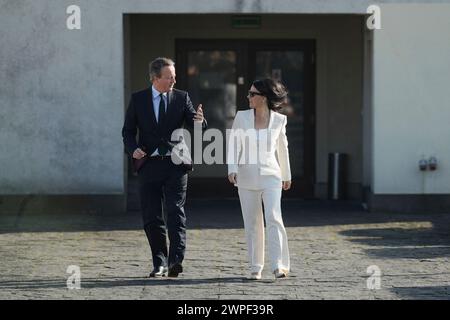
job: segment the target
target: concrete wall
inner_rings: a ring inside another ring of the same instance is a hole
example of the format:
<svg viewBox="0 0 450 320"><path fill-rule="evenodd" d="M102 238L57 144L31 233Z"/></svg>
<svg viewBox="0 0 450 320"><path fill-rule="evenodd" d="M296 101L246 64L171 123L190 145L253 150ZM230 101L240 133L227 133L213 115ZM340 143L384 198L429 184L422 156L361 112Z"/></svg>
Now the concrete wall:
<svg viewBox="0 0 450 320"><path fill-rule="evenodd" d="M374 51L373 150L374 177L373 182L373 193L378 194L450 194L450 127L448 123L450 116L450 92L449 88L450 76L450 38L448 34L450 27L450 5L386 5L382 6L382 30L374 31ZM436 156L439 162L438 171L422 173L418 169L418 162L423 155L427 158L432 155Z"/></svg>
<svg viewBox="0 0 450 320"><path fill-rule="evenodd" d="M123 63L122 22L120 15L103 9L100 4L91 6L90 10L82 10L82 30L71 31L66 28L66 3L51 1L2 1L0 9L1 32L0 69L0 194L110 194L123 193L124 186L122 174L123 168L122 146L120 142L120 129L123 119Z"/></svg>
<svg viewBox="0 0 450 320"><path fill-rule="evenodd" d="M175 57L175 39L191 38L210 39L220 38L231 39L315 39L317 44L316 61L317 68L316 103L316 172L318 187L317 193L322 194L326 192L325 184L327 180L327 152L344 152L350 155L349 182L360 185L362 170L362 124L361 119L362 95L362 18L354 15L263 15L261 29L244 30L230 28L231 17L226 15L147 15L134 15L130 17L131 41L131 90L138 90L148 86L148 62L157 56L164 55Z"/></svg>
<svg viewBox="0 0 450 320"><path fill-rule="evenodd" d="M363 104L362 117L363 139L362 161L363 173L362 185L364 190L370 191L373 179L373 32L365 27L363 41L363 49L364 53L363 62Z"/></svg>
<svg viewBox="0 0 450 320"><path fill-rule="evenodd" d="M0 42L2 46L0 53L0 194L123 194L125 188L123 179L124 165L120 131L123 120L124 100L124 68L123 13L310 13L331 14L342 13L363 14L372 1L349 0L309 1L247 0L225 1L195 0L186 1L96 0L61 1L51 0L0 0ZM374 117L376 140L374 148L377 159L375 189L380 192L417 191L417 176L411 177L400 165L401 159L414 159L412 166L416 163L417 145L437 146L436 150L422 150L426 153L435 152L442 164L441 171L427 187L429 192L447 192L448 171L445 171L446 150L441 134L449 134L440 124L448 113L443 107L448 101L448 93L442 89L449 70L439 64L448 56L446 41L438 41L434 28L441 30L448 27L448 15L435 13L424 21L418 16L421 26L417 31L422 43L413 50L409 42L415 34L408 29L399 28L389 33L380 33L379 49L384 53L375 61L378 67L376 95L381 94L375 109L379 109ZM353 43L356 29L345 24L341 26L352 33L338 38L340 25L321 26L315 30L305 30L306 33L326 34L318 43L322 63L318 64L318 74L321 78L323 95L318 96L317 111L324 123L318 123L318 156L330 150L328 141L335 137L326 127L333 128L333 118L340 122L339 113L351 91L341 92L324 78L330 72L339 72L343 80L354 73L332 63L335 50ZM410 82L415 78L405 77L406 73L391 72L419 61L424 63L420 73L432 79L431 83L412 83L414 90L424 94L420 101L402 98L397 93L412 86L399 86L390 80L391 88L381 80L389 78ZM392 140L383 145L385 138L392 139L392 131L404 113L413 115L412 122L399 126L403 135L415 134L418 128L429 128L424 138ZM82 12L82 29L70 31L66 27L66 7L72 4L80 5ZM385 17L385 27L391 26L398 13L406 22L409 18L397 8ZM355 51L337 51L337 58L351 60L358 56ZM326 160L318 157L317 181L324 181L323 170ZM336 117L324 116L336 100L339 104ZM402 147L407 150L401 157L396 155L394 141L402 141ZM360 181L360 169L356 169L351 180ZM392 154L394 168L385 159L385 154ZM439 116L429 114L425 105L433 107ZM394 58L395 64L388 58L401 52L402 59ZM392 116L391 107L404 103ZM438 50L430 50L430 45L437 46ZM394 1L378 1L385 4ZM319 138L321 133L328 138Z"/></svg>
<svg viewBox="0 0 450 320"><path fill-rule="evenodd" d="M325 72L320 75L322 82L318 81L318 86L325 86L317 91L317 102L322 98L326 99L323 105L317 105L317 123L316 146L317 180L319 184L327 181L327 165L329 152L339 152L348 154L348 192L350 197L360 197L360 193L362 178L362 121L361 114L363 103L362 93L363 87L363 18L355 16L346 18L333 17L327 26L322 55L322 62L318 56L318 63L325 63ZM326 193L322 190L321 194Z"/></svg>

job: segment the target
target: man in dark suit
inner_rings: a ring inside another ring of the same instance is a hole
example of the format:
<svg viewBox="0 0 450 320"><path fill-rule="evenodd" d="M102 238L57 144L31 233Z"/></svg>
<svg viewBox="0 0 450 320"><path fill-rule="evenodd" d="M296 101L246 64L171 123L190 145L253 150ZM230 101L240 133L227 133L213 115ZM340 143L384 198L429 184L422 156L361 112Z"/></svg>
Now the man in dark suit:
<svg viewBox="0 0 450 320"><path fill-rule="evenodd" d="M176 82L175 66L173 61L167 58L158 58L150 63L150 77L152 84L150 88L133 94L126 114L122 134L126 151L135 161L144 163L138 170L139 189L144 228L151 249L154 268L149 277L161 277L167 275L171 277L176 277L183 271L182 264L184 257L186 245L186 218L184 208L187 186L187 167L173 162L171 156L173 144L171 140L171 136L174 130L182 128L184 123L191 127L206 129L206 122L203 117L202 104L195 110L187 92L172 88ZM167 222L164 221L162 201L167 209ZM169 237L169 251L167 247L166 229ZM136 136L139 129L139 138L136 142Z"/></svg>

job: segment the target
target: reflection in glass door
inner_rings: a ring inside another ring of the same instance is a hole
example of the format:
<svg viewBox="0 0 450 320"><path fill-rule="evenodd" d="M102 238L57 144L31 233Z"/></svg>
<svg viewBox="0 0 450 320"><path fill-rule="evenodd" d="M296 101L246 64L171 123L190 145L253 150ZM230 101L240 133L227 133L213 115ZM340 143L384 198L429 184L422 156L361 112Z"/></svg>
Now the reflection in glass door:
<svg viewBox="0 0 450 320"><path fill-rule="evenodd" d="M236 52L232 51L192 51L188 53L188 79L187 83L190 96L193 103L196 107L200 102L206 106L205 112L208 114L208 122L211 127L221 129L225 129L233 119L236 112L236 93L237 89L236 78Z"/></svg>
<svg viewBox="0 0 450 320"><path fill-rule="evenodd" d="M201 103L203 106L204 114L208 122L208 127L217 129L221 131L225 137L226 128L231 128L234 117L237 111L237 90L236 75L237 55L235 51L227 50L200 50L187 52L187 90L195 107ZM227 171L225 166L220 164L214 164L212 165L196 165L196 169L192 174L193 177L226 177ZM226 152L224 143L223 155Z"/></svg>

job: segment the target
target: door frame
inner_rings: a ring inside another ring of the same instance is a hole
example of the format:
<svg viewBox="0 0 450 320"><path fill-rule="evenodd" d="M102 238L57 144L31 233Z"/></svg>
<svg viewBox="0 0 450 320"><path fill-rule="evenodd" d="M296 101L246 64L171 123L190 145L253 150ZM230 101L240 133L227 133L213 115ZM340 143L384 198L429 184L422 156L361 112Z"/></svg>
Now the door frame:
<svg viewBox="0 0 450 320"><path fill-rule="evenodd" d="M314 198L314 188L316 179L315 170L316 135L315 131L316 91L316 41L312 39L175 39L175 55L177 66L177 87L183 90L187 88L187 51L232 50L237 52L236 73L237 77L244 77L244 85L237 85L237 102L238 110L245 109L247 92L256 74L255 64L249 61L255 61L256 51L267 50L299 50L304 52L305 60L304 66L305 77L311 81L305 81L304 120L304 149L305 153L304 160L303 177L293 177L292 189L284 193L284 197L295 198L303 198L307 199ZM216 193L219 189L221 194L230 195L229 186L224 183L225 178L190 178L194 188L200 187L203 183L214 184ZM234 196L235 190L231 190Z"/></svg>

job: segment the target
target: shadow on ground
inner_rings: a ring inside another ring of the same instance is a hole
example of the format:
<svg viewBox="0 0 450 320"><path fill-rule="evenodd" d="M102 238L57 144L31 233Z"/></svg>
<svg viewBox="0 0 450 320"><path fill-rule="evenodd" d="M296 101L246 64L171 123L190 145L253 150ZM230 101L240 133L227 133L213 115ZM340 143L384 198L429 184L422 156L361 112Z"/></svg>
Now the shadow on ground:
<svg viewBox="0 0 450 320"><path fill-rule="evenodd" d="M302 227L377 223L396 222L427 221L433 220L440 221L444 219L448 227L450 215L440 214L433 214L370 213L364 210L359 202L347 201L331 201L286 199L282 202L284 223L288 227ZM78 213L65 213L63 208L60 214L0 214L0 234L20 232L67 232L90 231L133 230L142 230L141 215L139 211L131 211L120 214L112 214L92 212ZM188 229L220 229L243 228L243 224L239 201L236 197L226 199L189 199L186 208ZM367 229L366 233L375 232ZM396 230L392 230L393 235ZM427 238L426 233L423 238Z"/></svg>
<svg viewBox="0 0 450 320"><path fill-rule="evenodd" d="M394 228L390 227L386 228L360 229L356 229L341 231L340 234L346 236L350 242L361 244L370 247L364 250L367 255L374 258L391 259L417 259L421 260L428 259L433 259L441 257L450 257L450 216L443 214L423 216L423 221L430 221L431 227L426 227L420 226L416 227L412 224L406 228Z"/></svg>
<svg viewBox="0 0 450 320"><path fill-rule="evenodd" d="M429 286L425 287L402 287L390 289L395 293L403 299L424 300L450 300L450 286Z"/></svg>
<svg viewBox="0 0 450 320"><path fill-rule="evenodd" d="M83 289L95 289L121 287L126 287L143 286L147 287L156 286L186 286L208 284L239 283L243 283L252 281L241 277L200 278L193 279L181 278L153 278L153 279L142 277L127 277L105 278L83 278L81 285ZM13 289L22 290L45 289L56 289L67 288L67 284L65 279L36 279L38 280L15 281L0 281L0 290L9 290Z"/></svg>

